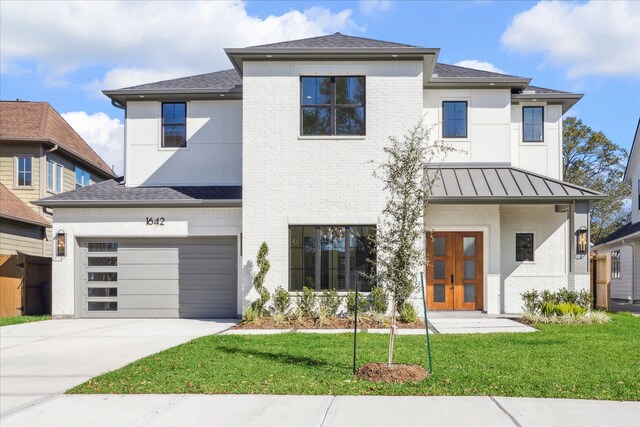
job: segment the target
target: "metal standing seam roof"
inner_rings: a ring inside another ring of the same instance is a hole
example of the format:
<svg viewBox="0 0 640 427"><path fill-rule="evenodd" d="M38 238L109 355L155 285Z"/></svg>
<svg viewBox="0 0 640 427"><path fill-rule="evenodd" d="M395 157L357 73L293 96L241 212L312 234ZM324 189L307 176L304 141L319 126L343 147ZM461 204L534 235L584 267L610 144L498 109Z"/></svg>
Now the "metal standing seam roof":
<svg viewBox="0 0 640 427"><path fill-rule="evenodd" d="M183 205L215 203L239 204L242 197L242 186L150 186L128 187L123 184L123 177L119 178L105 181L75 190L42 199L33 203L42 206L119 205L153 204L162 205Z"/></svg>
<svg viewBox="0 0 640 427"><path fill-rule="evenodd" d="M507 165L500 165L444 164L439 167L435 167L428 172L430 179L434 179L430 199L431 201L445 203L450 202L532 202L582 200L594 200L604 198L603 194L596 191Z"/></svg>

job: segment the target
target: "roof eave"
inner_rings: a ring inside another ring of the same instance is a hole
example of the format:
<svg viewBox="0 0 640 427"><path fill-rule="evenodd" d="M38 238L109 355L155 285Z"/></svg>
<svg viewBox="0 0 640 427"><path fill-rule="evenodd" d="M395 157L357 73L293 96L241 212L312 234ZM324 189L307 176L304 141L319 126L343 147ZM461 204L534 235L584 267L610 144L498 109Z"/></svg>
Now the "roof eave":
<svg viewBox="0 0 640 427"><path fill-rule="evenodd" d="M568 195L566 196L543 196L529 197L507 196L503 197L499 196L491 196L487 197L483 196L433 196L429 197L429 203L438 204L544 204L565 203L569 201L580 201L601 200L607 196L601 195L590 195L572 196Z"/></svg>
<svg viewBox="0 0 640 427"><path fill-rule="evenodd" d="M561 104L563 115L578 102L583 98L584 94L564 93L547 93L527 94L521 93L523 94L512 94L511 99L518 102L528 102L540 100L555 104Z"/></svg>
<svg viewBox="0 0 640 427"><path fill-rule="evenodd" d="M51 224L47 222L47 221L43 219L43 222L36 221L22 218L11 215L4 214L0 214L0 218L2 218L18 222L25 223L36 226L47 228L51 227Z"/></svg>
<svg viewBox="0 0 640 427"><path fill-rule="evenodd" d="M508 77L432 77L429 83L429 87L438 88L509 88L524 89L532 80L528 78Z"/></svg>
<svg viewBox="0 0 640 427"><path fill-rule="evenodd" d="M128 89L106 90L101 92L109 98L120 103L125 103L133 100L140 101L151 101L195 99L220 100L238 100L242 99L242 86L237 86L231 89Z"/></svg>
<svg viewBox="0 0 640 427"><path fill-rule="evenodd" d="M200 207L242 207L242 199L212 199L174 200L51 200L49 201L45 198L31 203L38 206L49 207L103 207L148 206L191 207L195 206Z"/></svg>

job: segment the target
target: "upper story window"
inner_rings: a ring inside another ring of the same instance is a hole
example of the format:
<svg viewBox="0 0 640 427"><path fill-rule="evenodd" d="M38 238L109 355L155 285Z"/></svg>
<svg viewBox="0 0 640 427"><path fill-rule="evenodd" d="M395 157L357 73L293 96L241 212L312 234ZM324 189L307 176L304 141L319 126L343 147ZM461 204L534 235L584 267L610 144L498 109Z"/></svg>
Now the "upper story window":
<svg viewBox="0 0 640 427"><path fill-rule="evenodd" d="M31 187L33 184L32 157L16 157L16 178L15 182L17 187Z"/></svg>
<svg viewBox="0 0 640 427"><path fill-rule="evenodd" d="M82 169L76 166L75 169L75 176L76 188L79 188L84 187L90 185L90 174Z"/></svg>
<svg viewBox="0 0 640 427"><path fill-rule="evenodd" d="M186 147L186 103L162 103L162 148L175 148Z"/></svg>
<svg viewBox="0 0 640 427"><path fill-rule="evenodd" d="M525 106L523 109L523 142L543 142L544 140L543 124L544 118L544 107L538 106Z"/></svg>
<svg viewBox="0 0 640 427"><path fill-rule="evenodd" d="M443 101L443 138L467 138L467 107L468 105L466 101Z"/></svg>
<svg viewBox="0 0 640 427"><path fill-rule="evenodd" d="M301 77L301 135L365 135L365 76L355 77Z"/></svg>
<svg viewBox="0 0 640 427"><path fill-rule="evenodd" d="M53 192L58 193L62 191L62 187L63 169L62 165L58 164L51 160L48 160L47 165L47 190Z"/></svg>
<svg viewBox="0 0 640 427"><path fill-rule="evenodd" d="M620 260L621 262L620 251L618 250L611 252L611 278L614 279L620 279L621 277L621 265Z"/></svg>

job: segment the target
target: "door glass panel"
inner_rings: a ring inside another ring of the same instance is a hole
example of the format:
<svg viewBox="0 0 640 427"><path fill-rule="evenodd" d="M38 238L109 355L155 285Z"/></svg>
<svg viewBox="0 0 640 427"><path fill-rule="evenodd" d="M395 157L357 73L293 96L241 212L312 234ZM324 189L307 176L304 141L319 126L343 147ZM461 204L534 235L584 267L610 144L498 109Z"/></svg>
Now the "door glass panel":
<svg viewBox="0 0 640 427"><path fill-rule="evenodd" d="M464 287L464 302L466 303L470 303L475 302L475 284L465 284Z"/></svg>
<svg viewBox="0 0 640 427"><path fill-rule="evenodd" d="M436 302L440 303L445 302L445 286L447 285L441 284L435 284L434 287L434 302Z"/></svg>
<svg viewBox="0 0 640 427"><path fill-rule="evenodd" d="M475 261L473 260L465 260L464 263L464 279L467 280L471 280L475 279Z"/></svg>
<svg viewBox="0 0 640 427"><path fill-rule="evenodd" d="M117 262L118 258L116 257L89 257L88 260L88 266L117 266Z"/></svg>
<svg viewBox="0 0 640 427"><path fill-rule="evenodd" d="M117 305L118 305L117 301L107 301L101 302L91 301L89 302L88 303L88 311L117 311Z"/></svg>
<svg viewBox="0 0 640 427"><path fill-rule="evenodd" d="M445 238L443 237L435 237L434 240L434 256L445 256L446 251L445 242Z"/></svg>
<svg viewBox="0 0 640 427"><path fill-rule="evenodd" d="M434 279L444 279L445 277L445 261L443 260L436 260L434 263Z"/></svg>
<svg viewBox="0 0 640 427"><path fill-rule="evenodd" d="M475 237L463 237L464 256L475 256Z"/></svg>

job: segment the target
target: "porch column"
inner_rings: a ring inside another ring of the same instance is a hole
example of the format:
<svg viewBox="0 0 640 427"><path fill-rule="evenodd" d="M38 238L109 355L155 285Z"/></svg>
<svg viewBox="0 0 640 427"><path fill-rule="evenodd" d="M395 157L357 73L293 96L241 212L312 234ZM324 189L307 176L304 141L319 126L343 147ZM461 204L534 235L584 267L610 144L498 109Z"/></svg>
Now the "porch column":
<svg viewBox="0 0 640 427"><path fill-rule="evenodd" d="M570 263L569 290L578 290L589 289L589 260L588 249L586 254L582 255L577 255L577 238L578 230L582 227L587 228L587 243L588 245L591 237L589 215L589 201L574 201L571 206L570 229Z"/></svg>

